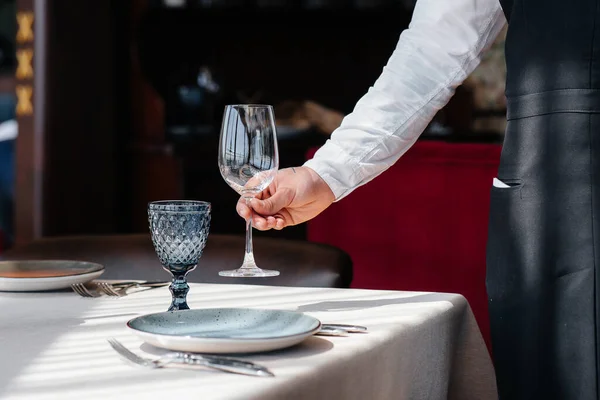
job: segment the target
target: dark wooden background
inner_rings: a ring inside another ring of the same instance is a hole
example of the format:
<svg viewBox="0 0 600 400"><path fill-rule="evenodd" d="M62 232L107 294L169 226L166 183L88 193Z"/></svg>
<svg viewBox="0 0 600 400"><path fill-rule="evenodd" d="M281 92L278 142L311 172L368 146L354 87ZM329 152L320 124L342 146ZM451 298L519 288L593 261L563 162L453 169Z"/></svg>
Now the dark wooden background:
<svg viewBox="0 0 600 400"><path fill-rule="evenodd" d="M166 9L145 0L80 2L17 0L18 11L34 10L36 21L35 52L35 104L33 116L19 117L20 129L17 149L16 242L26 242L36 237L88 233L121 233L146 231L146 203L151 200L171 198L199 198L215 203L214 232L243 232L243 225L231 204L236 195L216 174L216 131L204 137L188 138L183 145L165 136L165 89L168 77L183 65L210 65L228 91L263 92L262 99L272 103L288 99L310 99L347 113L378 76L410 17L408 10L360 10L349 8L333 10L303 10L296 8L261 10L254 8L204 9L200 8ZM309 135L299 142L291 143L281 165L302 162L306 149L326 139ZM290 230L289 235L300 237L303 232Z"/></svg>
<svg viewBox="0 0 600 400"><path fill-rule="evenodd" d="M34 113L30 116L21 116L17 147L16 208L16 241L22 243L41 236L142 232L147 230L146 205L151 200L182 198L206 200L213 203L212 233L243 233L243 223L235 212L236 193L224 183L217 170L217 145L221 108L217 107L211 129L201 135L175 138L167 134L166 115L171 103L167 92L173 88L172 80L183 67L194 70L203 65L210 67L226 93L223 103L235 100L234 93L259 94L260 102L274 104L284 100L312 100L347 114L379 75L410 20L411 11L400 6L362 9L348 6L331 9L304 9L291 1L289 7L264 9L254 7L206 8L199 7L163 8L160 1L126 0L64 2L59 0L17 0L17 11L33 11L35 15L35 42L27 45L35 50L34 62L35 76L28 83L34 86ZM308 132L300 136L280 141L282 167L301 164L308 150L323 143L327 136ZM469 125L469 95L461 96L461 90L449 106L448 120L461 130ZM279 233L258 234L305 238L305 228L301 226Z"/></svg>

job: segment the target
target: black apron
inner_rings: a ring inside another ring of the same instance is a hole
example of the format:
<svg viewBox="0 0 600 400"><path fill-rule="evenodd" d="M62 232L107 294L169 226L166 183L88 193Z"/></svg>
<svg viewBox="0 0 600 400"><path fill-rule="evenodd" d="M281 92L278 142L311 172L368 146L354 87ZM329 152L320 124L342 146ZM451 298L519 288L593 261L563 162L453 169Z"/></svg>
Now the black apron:
<svg viewBox="0 0 600 400"><path fill-rule="evenodd" d="M492 187L487 255L487 285L492 336L492 349L501 400L524 399L598 399L598 318L599 306L597 269L600 253L600 23L600 0L507 0L501 2L509 23L506 44L507 81L507 128L497 177L508 184L509 188Z"/></svg>

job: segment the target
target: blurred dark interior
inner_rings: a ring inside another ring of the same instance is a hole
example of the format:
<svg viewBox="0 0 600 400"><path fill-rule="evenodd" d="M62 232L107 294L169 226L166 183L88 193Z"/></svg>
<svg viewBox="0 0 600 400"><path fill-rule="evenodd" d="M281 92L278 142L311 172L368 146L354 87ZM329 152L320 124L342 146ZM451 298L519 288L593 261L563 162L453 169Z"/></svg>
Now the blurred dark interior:
<svg viewBox="0 0 600 400"><path fill-rule="evenodd" d="M214 233L242 232L243 224L235 212L236 193L225 184L217 169L216 154L223 105L234 103L265 103L277 105L311 102L340 115L348 114L381 72L400 35L411 19L411 1L385 0L278 0L142 0L68 3L50 0L35 15L36 42L35 73L35 124L22 120L18 128L23 142L16 151L30 167L16 171L19 203L15 216L23 240L33 237L85 233L141 232L147 230L145 210L147 201L169 198L190 198L211 201L214 206ZM468 135L472 116L468 90L459 89L455 98L436 119L444 127L431 134L437 139L442 131L445 140L498 141L498 135ZM281 167L302 164L309 150L324 143L329 134L311 126L282 126L279 133ZM14 61L4 61L4 92L14 91ZM297 238L306 238L306 226L297 226L276 235ZM5 53L11 54L11 35L5 30L0 37ZM4 1L4 8L19 8L19 1ZM36 151L43 162L35 161Z"/></svg>
<svg viewBox="0 0 600 400"><path fill-rule="evenodd" d="M251 102L277 104L286 101L309 100L345 114L376 79L409 20L411 10L396 2L326 1L119 1L67 3L47 0L44 9L36 12L36 32L43 29L43 57L36 51L35 113L37 129L43 132L43 162L22 178L39 196L30 196L15 218L29 226L20 231L25 236L115 232L137 232L146 230L145 204L150 200L167 198L197 198L214 203L214 233L241 232L244 224L234 212L237 195L222 181L215 162L221 114L225 104ZM303 163L307 150L326 141L326 135L307 129L289 129L280 135L281 167ZM21 155L34 159L34 143L23 143ZM304 227L293 228L282 234L297 238L306 236ZM27 122L20 123L20 136L27 136ZM12 75L14 65L6 62L5 75ZM10 55L10 34L2 35ZM7 83L4 91L11 92L15 83Z"/></svg>

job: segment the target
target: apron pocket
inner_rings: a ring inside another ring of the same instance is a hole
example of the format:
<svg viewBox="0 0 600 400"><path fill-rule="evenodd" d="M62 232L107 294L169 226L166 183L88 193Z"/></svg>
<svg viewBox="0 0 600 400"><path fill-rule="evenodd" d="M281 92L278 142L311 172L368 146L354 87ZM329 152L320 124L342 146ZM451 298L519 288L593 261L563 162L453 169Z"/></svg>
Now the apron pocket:
<svg viewBox="0 0 600 400"><path fill-rule="evenodd" d="M491 189L490 208L491 211L494 211L496 205L499 207L504 207L504 205L498 203L497 197L508 196L516 196L517 199L521 198L521 191L523 187L522 181L519 179L508 179L494 178L498 180L494 182ZM505 187L497 186L501 184L507 185Z"/></svg>

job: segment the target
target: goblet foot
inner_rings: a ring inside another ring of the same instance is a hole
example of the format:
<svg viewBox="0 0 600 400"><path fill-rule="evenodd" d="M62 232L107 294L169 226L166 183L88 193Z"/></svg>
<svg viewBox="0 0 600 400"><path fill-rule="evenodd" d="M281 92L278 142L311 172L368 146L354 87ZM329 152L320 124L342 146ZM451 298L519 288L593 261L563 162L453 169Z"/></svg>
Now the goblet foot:
<svg viewBox="0 0 600 400"><path fill-rule="evenodd" d="M220 271L219 274L220 276L229 277L272 277L277 276L281 273L279 271L263 269L257 267L253 268L244 267L233 270Z"/></svg>

